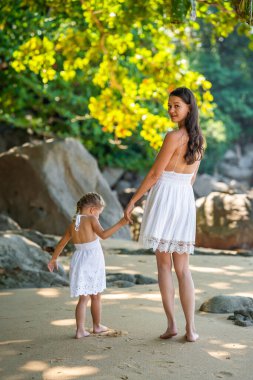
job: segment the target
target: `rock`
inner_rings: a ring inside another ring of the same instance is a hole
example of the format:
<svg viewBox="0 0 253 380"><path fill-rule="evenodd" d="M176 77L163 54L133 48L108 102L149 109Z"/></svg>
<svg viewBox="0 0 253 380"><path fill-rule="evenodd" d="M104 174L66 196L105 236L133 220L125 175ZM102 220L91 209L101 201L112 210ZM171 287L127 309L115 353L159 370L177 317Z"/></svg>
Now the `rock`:
<svg viewBox="0 0 253 380"><path fill-rule="evenodd" d="M106 275L107 285L109 287L119 287L121 288L133 286L136 284L137 285L152 284L157 283L157 280L152 278L148 277L138 274L133 275L125 273L111 273Z"/></svg>
<svg viewBox="0 0 253 380"><path fill-rule="evenodd" d="M253 194L249 193L245 194L233 194L235 195L214 192L205 197L201 198L196 201L197 213L197 225L196 246L221 249L238 249L236 248L251 249L253 246Z"/></svg>
<svg viewBox="0 0 253 380"><path fill-rule="evenodd" d="M34 130L30 129L17 128L13 127L0 125L0 153L8 150L15 146L19 146L25 143L34 141L35 140L42 140L44 136L41 136L35 133Z"/></svg>
<svg viewBox="0 0 253 380"><path fill-rule="evenodd" d="M28 239L32 241L38 245L43 249L49 246L53 247L59 242L60 238L60 236L51 235L47 234L43 234L38 231L26 229L20 229L12 232L16 235L18 235L23 236Z"/></svg>
<svg viewBox="0 0 253 380"><path fill-rule="evenodd" d="M125 288L134 286L135 284L131 282L127 281L119 280L117 280L111 283L107 284L109 288L110 287Z"/></svg>
<svg viewBox="0 0 253 380"><path fill-rule="evenodd" d="M124 191L129 188L131 188L131 183L127 181L123 180L120 180L117 184L115 188L115 190L119 193L120 193Z"/></svg>
<svg viewBox="0 0 253 380"><path fill-rule="evenodd" d="M24 237L6 232L6 233L1 234L0 239L0 288L14 288L35 287L68 286L68 280L63 268L60 265L57 272L50 273L47 268L47 264L51 256L45 252L36 244L30 240Z"/></svg>
<svg viewBox="0 0 253 380"><path fill-rule="evenodd" d="M244 310L236 310L234 311L234 315L228 317L228 320L233 320L235 324L236 325L240 326L245 327L253 326L253 308Z"/></svg>
<svg viewBox="0 0 253 380"><path fill-rule="evenodd" d="M223 162L221 162L218 167L219 172L226 177L240 181L245 181L249 183L251 182L253 174L253 172L252 168L243 167L235 166L229 163Z"/></svg>
<svg viewBox="0 0 253 380"><path fill-rule="evenodd" d="M136 190L135 188L125 188L125 189L118 193L119 200L123 208L125 208L131 199L134 194Z"/></svg>
<svg viewBox="0 0 253 380"><path fill-rule="evenodd" d="M45 233L57 235L62 235L74 215L76 203L85 192L96 191L104 197L107 206L101 216L101 223L105 229L118 221L123 213L122 207L105 180L99 170L96 161L88 152L79 141L72 138L68 138L64 140L49 140L14 148L5 153L0 154L0 209L6 212L24 228L30 228ZM130 239L130 231L127 225L113 236Z"/></svg>
<svg viewBox="0 0 253 380"><path fill-rule="evenodd" d="M0 214L0 231L15 230L21 230L21 228L13 219L6 215L2 214Z"/></svg>
<svg viewBox="0 0 253 380"><path fill-rule="evenodd" d="M198 175L195 182L193 186L194 192L197 198L199 198L207 195L214 191L224 192L228 193L229 191L229 186L225 183L218 181L217 178L207 174L201 174L203 175Z"/></svg>
<svg viewBox="0 0 253 380"><path fill-rule="evenodd" d="M143 216L143 212L144 212L143 208L139 206L138 206L134 208L134 209L131 216L132 218L133 223L130 226L133 240L138 241L139 237L141 224Z"/></svg>
<svg viewBox="0 0 253 380"><path fill-rule="evenodd" d="M201 305L199 310L201 311L213 313L230 313L235 311L236 310L244 310L253 307L253 298L240 296L234 296L218 295L220 296L215 296L205 302Z"/></svg>
<svg viewBox="0 0 253 380"><path fill-rule="evenodd" d="M231 164L236 165L238 164L238 162L240 155L236 152L232 150L227 150L225 154L224 153L223 160L221 160Z"/></svg>
<svg viewBox="0 0 253 380"><path fill-rule="evenodd" d="M211 298L200 306L200 311L204 311L208 313L217 313L221 314L226 313L233 313L234 311L239 309L244 310L253 307L253 298L247 297L235 296L231 296L219 295L221 296L216 296Z"/></svg>
<svg viewBox="0 0 253 380"><path fill-rule="evenodd" d="M112 168L108 167L104 169L102 173L104 177L107 181L110 187L112 187L117 183L124 173L124 170L121 168Z"/></svg>

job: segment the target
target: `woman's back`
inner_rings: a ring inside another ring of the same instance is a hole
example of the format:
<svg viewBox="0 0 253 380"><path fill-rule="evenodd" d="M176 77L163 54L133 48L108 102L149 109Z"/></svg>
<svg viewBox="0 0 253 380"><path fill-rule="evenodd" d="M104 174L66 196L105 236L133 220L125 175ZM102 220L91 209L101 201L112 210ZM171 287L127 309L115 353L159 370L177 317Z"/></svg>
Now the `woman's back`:
<svg viewBox="0 0 253 380"><path fill-rule="evenodd" d="M193 164L189 165L188 166L184 157L187 151L187 146L189 139L189 137L186 132L182 134L182 132L178 130L178 142L177 147L172 156L168 164L165 169L165 171L170 171L178 173L188 174L192 174L196 171L197 167L198 169L199 161L195 161Z"/></svg>

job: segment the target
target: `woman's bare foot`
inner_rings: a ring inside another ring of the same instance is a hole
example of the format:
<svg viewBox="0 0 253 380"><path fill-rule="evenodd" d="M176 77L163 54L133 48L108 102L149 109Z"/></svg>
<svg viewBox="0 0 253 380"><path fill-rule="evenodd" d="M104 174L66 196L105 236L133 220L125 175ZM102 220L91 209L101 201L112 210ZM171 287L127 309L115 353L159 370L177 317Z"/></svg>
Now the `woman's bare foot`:
<svg viewBox="0 0 253 380"><path fill-rule="evenodd" d="M93 326L93 333L97 334L100 333L108 331L108 327L104 326L100 324L96 326Z"/></svg>
<svg viewBox="0 0 253 380"><path fill-rule="evenodd" d="M189 342L195 342L199 339L199 335L195 332L190 332L192 333L186 333L185 335L185 339Z"/></svg>
<svg viewBox="0 0 253 380"><path fill-rule="evenodd" d="M87 337L91 334L87 331L85 330L77 330L76 333L75 338L78 339L86 337Z"/></svg>
<svg viewBox="0 0 253 380"><path fill-rule="evenodd" d="M167 330L161 335L160 336L161 339L169 339L177 335L177 330L174 328L170 329L172 328L167 328Z"/></svg>

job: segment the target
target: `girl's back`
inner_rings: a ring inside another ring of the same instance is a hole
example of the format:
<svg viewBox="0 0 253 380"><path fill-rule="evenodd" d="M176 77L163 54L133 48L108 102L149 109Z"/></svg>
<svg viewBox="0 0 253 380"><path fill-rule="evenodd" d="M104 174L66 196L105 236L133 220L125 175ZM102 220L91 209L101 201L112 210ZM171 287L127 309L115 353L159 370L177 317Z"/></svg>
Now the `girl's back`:
<svg viewBox="0 0 253 380"><path fill-rule="evenodd" d="M70 226L72 240L73 244L77 244L88 243L93 241L97 239L97 235L96 234L93 230L92 224L92 220L95 216L83 215L78 214L76 217L76 221L73 222Z"/></svg>

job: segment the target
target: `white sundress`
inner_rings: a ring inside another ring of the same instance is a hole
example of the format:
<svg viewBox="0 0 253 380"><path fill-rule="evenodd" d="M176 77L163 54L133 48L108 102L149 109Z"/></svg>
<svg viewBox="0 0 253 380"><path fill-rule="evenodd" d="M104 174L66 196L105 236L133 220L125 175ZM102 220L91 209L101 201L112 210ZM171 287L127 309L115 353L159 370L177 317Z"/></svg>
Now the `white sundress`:
<svg viewBox="0 0 253 380"><path fill-rule="evenodd" d="M81 295L95 295L102 292L106 287L106 282L105 263L104 256L100 242L98 237L96 240L86 243L79 244L75 244L75 250L73 255L71 259L70 268L70 293L71 297L77 297ZM75 229L78 231L80 224L80 220L83 215L77 215L75 225Z"/></svg>
<svg viewBox="0 0 253 380"><path fill-rule="evenodd" d="M176 167L180 152L179 153L173 171L164 171L159 179L149 192L145 206L140 232L139 241L145 248L152 248L154 252L157 251L171 253L175 252L181 254L185 253L190 254L194 254L194 249L196 230L196 211L195 200L193 190L191 183L192 178L195 172L189 174L175 172Z"/></svg>

